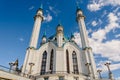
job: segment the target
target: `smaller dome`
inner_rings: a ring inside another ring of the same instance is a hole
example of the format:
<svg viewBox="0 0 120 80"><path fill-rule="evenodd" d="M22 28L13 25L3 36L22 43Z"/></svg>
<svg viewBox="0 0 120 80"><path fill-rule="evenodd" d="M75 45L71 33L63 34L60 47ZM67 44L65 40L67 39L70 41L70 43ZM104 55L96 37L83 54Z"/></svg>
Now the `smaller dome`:
<svg viewBox="0 0 120 80"><path fill-rule="evenodd" d="M71 38L75 38L73 34L71 32Z"/></svg>
<svg viewBox="0 0 120 80"><path fill-rule="evenodd" d="M42 40L41 44L45 44L47 41L47 39L45 35L43 38L42 36Z"/></svg>
<svg viewBox="0 0 120 80"><path fill-rule="evenodd" d="M61 24L58 24L57 26L57 30L58 34L59 32L63 32L63 28Z"/></svg>
<svg viewBox="0 0 120 80"><path fill-rule="evenodd" d="M71 41L75 41L75 38L73 34L71 32Z"/></svg>

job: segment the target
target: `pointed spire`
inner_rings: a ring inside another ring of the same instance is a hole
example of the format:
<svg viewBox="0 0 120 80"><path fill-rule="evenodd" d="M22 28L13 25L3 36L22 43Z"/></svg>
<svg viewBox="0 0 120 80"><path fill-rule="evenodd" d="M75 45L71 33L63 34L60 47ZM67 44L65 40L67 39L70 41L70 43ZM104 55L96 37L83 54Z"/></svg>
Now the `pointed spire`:
<svg viewBox="0 0 120 80"><path fill-rule="evenodd" d="M45 32L44 31L43 37L46 37L46 29Z"/></svg>
<svg viewBox="0 0 120 80"><path fill-rule="evenodd" d="M82 10L79 6L78 2L76 2L76 5L77 11L81 10L82 12Z"/></svg>
<svg viewBox="0 0 120 80"><path fill-rule="evenodd" d="M43 5L41 3L40 8L43 9Z"/></svg>
<svg viewBox="0 0 120 80"><path fill-rule="evenodd" d="M57 26L62 26L61 21L60 19L59 22Z"/></svg>
<svg viewBox="0 0 120 80"><path fill-rule="evenodd" d="M17 59L14 64L15 65L19 66L18 65L18 59Z"/></svg>
<svg viewBox="0 0 120 80"><path fill-rule="evenodd" d="M42 2L39 8L41 10L43 10L43 5Z"/></svg>
<svg viewBox="0 0 120 80"><path fill-rule="evenodd" d="M57 27L61 26L63 25L59 23L57 26L59 26Z"/></svg>

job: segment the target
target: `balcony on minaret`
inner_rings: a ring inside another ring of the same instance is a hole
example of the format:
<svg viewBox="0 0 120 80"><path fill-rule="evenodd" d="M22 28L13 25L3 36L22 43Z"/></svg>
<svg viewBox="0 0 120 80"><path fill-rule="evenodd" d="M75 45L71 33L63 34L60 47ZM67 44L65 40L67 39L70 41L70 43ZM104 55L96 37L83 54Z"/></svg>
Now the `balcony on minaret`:
<svg viewBox="0 0 120 80"><path fill-rule="evenodd" d="M42 5L37 11L35 16L34 19L38 18L36 17L41 17L43 22L43 10Z"/></svg>
<svg viewBox="0 0 120 80"><path fill-rule="evenodd" d="M40 7L37 12L37 15L42 15L43 13L43 11Z"/></svg>
<svg viewBox="0 0 120 80"><path fill-rule="evenodd" d="M76 10L77 15L77 19L81 18L85 18L84 14L83 16L83 12L78 6L77 8L77 12Z"/></svg>

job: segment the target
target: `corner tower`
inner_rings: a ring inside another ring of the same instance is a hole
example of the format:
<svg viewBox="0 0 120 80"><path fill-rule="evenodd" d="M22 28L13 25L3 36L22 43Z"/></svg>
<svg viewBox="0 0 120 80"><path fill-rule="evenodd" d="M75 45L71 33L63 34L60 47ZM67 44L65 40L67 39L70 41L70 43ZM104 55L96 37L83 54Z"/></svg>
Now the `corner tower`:
<svg viewBox="0 0 120 80"><path fill-rule="evenodd" d="M86 27L84 20L85 20L85 16L83 14L82 10L78 7L77 6L77 11L76 12L77 16L77 20L80 31L81 42L82 44L82 49L84 53L85 63L87 70L88 73L87 73L91 79L91 80L96 79L97 79L98 75L97 77L97 73L95 61L93 56L92 49L89 45L88 37Z"/></svg>

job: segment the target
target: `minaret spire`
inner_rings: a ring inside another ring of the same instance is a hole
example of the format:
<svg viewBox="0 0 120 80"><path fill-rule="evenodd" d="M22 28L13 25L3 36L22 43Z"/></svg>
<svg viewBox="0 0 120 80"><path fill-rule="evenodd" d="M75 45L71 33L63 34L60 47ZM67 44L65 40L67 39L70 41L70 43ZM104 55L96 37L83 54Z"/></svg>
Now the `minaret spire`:
<svg viewBox="0 0 120 80"><path fill-rule="evenodd" d="M41 3L40 8L41 9L43 9L43 5Z"/></svg>
<svg viewBox="0 0 120 80"><path fill-rule="evenodd" d="M43 22L43 12L42 5L41 3L41 7L38 9L36 14L34 18L35 20L32 34L30 44L30 46L28 47L37 48L37 45L40 31L41 25L42 20Z"/></svg>

